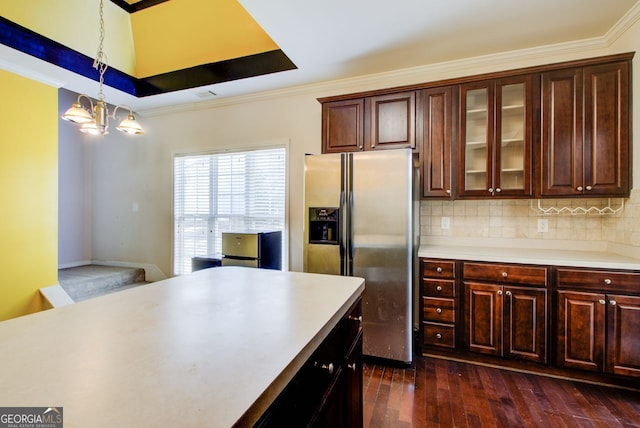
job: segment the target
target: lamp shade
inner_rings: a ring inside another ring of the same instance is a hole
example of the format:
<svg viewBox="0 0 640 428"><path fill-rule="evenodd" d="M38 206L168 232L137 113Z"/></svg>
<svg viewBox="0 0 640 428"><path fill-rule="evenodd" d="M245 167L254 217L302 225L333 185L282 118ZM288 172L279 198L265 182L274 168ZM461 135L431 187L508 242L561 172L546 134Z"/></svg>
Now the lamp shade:
<svg viewBox="0 0 640 428"><path fill-rule="evenodd" d="M129 114L126 119L121 122L116 128L118 130L125 133L130 134L144 134L143 130L132 114Z"/></svg>
<svg viewBox="0 0 640 428"><path fill-rule="evenodd" d="M81 124L88 123L94 121L91 115L79 102L76 102L63 114L62 119L75 123Z"/></svg>

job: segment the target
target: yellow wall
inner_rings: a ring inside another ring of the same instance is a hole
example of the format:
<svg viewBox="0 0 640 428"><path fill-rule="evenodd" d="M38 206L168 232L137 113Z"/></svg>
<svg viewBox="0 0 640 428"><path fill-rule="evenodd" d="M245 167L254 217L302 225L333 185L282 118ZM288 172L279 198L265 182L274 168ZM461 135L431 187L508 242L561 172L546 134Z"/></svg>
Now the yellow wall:
<svg viewBox="0 0 640 428"><path fill-rule="evenodd" d="M93 58L96 54L99 42L99 0L66 0L62 1L42 0L19 1L13 0L0 0L0 15L9 20ZM135 56L130 18L128 13L108 0L104 0L104 11L105 37L104 48L109 66L131 75L135 75Z"/></svg>
<svg viewBox="0 0 640 428"><path fill-rule="evenodd" d="M57 283L57 203L58 155L57 144L58 122L57 89L5 71L0 70L0 115L2 122L0 129L0 187L1 191L0 220L0 320L6 319L42 310L44 306L37 289Z"/></svg>

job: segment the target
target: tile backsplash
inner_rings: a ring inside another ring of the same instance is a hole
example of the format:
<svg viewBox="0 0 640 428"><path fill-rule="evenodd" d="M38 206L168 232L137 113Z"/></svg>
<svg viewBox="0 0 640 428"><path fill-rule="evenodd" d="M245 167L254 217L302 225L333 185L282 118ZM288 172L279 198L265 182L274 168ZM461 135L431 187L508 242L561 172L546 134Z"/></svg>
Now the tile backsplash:
<svg viewBox="0 0 640 428"><path fill-rule="evenodd" d="M594 199L545 199L540 201L542 208L555 207L592 207L603 208L608 205L617 210L624 202L624 208L615 214L606 215L584 214L572 215L568 214L544 215L538 212L538 200L458 200L454 201L424 200L420 201L420 234L421 242L427 242L429 237L484 238L569 240L574 241L601 241L640 247L640 190L633 190L630 198ZM547 220L547 232L539 232L539 219ZM449 229L441 227L447 223L448 217Z"/></svg>

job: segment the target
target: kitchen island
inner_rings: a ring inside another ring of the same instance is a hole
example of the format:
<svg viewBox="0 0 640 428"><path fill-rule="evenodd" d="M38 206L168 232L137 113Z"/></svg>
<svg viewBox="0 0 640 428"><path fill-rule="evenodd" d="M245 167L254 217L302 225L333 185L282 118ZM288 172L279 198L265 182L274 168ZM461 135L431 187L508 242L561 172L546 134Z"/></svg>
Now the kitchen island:
<svg viewBox="0 0 640 428"><path fill-rule="evenodd" d="M276 271L236 267L223 267L203 270L114 294L0 323L0 407L63 407L65 427L163 426L210 427L251 426L267 411L276 399L359 299L364 289L364 280L360 278Z"/></svg>

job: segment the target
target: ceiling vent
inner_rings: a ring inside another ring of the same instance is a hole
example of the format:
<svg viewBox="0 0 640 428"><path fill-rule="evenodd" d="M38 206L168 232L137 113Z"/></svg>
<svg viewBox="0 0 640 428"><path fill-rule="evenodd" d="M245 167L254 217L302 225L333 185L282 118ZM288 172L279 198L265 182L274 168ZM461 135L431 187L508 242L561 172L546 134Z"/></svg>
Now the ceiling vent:
<svg viewBox="0 0 640 428"><path fill-rule="evenodd" d="M208 98L215 97L217 94L215 92L211 91L206 91L202 92L199 92L195 94L197 97L202 98Z"/></svg>

